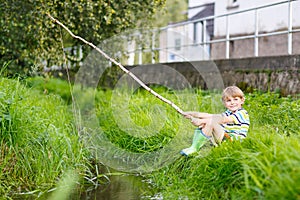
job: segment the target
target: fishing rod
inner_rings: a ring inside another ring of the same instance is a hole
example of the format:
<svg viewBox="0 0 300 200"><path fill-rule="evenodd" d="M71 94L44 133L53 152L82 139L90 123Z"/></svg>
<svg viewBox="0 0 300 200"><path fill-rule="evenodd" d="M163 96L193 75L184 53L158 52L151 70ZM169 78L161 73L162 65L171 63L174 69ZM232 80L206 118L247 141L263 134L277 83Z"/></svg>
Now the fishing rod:
<svg viewBox="0 0 300 200"><path fill-rule="evenodd" d="M192 120L193 120L193 117L191 116L186 116L185 112L181 109L174 103L168 99L167 99L156 92L149 87L141 80L134 74L123 66L122 64L118 62L114 59L109 56L103 51L95 45L92 43L79 36L74 34L71 30L58 20L48 13L49 18L66 30L72 37L79 40L88 45L94 49L102 55L108 60L118 66L118 67L132 78L141 86L146 90L159 99L165 103L169 104L173 108L179 113L184 116Z"/></svg>

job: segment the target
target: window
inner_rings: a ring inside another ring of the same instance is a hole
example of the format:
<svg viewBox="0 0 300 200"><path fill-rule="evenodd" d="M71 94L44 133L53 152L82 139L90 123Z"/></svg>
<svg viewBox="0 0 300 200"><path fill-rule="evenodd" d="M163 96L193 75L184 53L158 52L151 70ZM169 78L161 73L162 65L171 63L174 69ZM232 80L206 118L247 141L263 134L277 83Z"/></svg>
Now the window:
<svg viewBox="0 0 300 200"><path fill-rule="evenodd" d="M175 55L174 54L170 54L169 57L169 61L175 61Z"/></svg>
<svg viewBox="0 0 300 200"><path fill-rule="evenodd" d="M180 39L175 39L175 50L178 51L181 49L181 39L179 38Z"/></svg>
<svg viewBox="0 0 300 200"><path fill-rule="evenodd" d="M228 9L238 8L239 6L238 0L228 0L227 10Z"/></svg>

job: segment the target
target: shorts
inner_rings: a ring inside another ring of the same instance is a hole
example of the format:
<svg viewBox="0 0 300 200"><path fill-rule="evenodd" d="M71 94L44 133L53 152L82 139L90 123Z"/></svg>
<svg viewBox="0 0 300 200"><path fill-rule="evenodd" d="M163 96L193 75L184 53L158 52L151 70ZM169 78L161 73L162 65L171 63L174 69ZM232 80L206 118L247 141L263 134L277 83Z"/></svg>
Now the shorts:
<svg viewBox="0 0 300 200"><path fill-rule="evenodd" d="M231 141L238 140L242 141L240 140L247 138L243 135L242 135L234 133L229 133L225 132L224 134L223 141L228 141L226 140Z"/></svg>

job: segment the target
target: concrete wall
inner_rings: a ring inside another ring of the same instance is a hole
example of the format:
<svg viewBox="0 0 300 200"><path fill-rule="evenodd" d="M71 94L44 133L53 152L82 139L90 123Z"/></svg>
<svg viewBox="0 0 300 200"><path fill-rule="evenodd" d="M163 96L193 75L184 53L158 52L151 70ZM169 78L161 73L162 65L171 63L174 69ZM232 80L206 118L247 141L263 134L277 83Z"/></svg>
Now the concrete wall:
<svg viewBox="0 0 300 200"><path fill-rule="evenodd" d="M192 87L199 87L203 89L210 89L222 87L221 82L224 87L231 85L237 85L247 92L251 92L255 89L262 91L275 91L279 92L283 95L294 94L300 94L300 77L299 73L300 69L300 55L294 55L290 56L261 57L255 58L231 59L215 60L214 62L210 61L179 62L177 63L167 63L142 66L152 71L155 71L157 77L161 77L158 79L164 79L164 85L170 85L168 82L176 83L176 78L162 71L160 66L164 65L176 70L179 74L184 76ZM154 74L144 71L144 73L138 75L142 80L146 80L149 74ZM131 66L129 69L133 69ZM165 75L160 75L162 73Z"/></svg>
<svg viewBox="0 0 300 200"><path fill-rule="evenodd" d="M300 69L300 55L293 56L282 56L270 57L248 58L241 59L219 60L215 61L221 72L225 86L232 85L237 85L244 88L243 89L251 90L255 88L262 91L280 91L281 95L296 94L300 94L300 77L299 73Z"/></svg>
<svg viewBox="0 0 300 200"><path fill-rule="evenodd" d="M300 94L300 55L294 55L290 56L285 56L263 57L254 58L232 59L224 59L212 61L199 61L187 62L167 63L126 67L146 83L157 83L166 87L171 86L175 89L180 89L191 86L195 88L208 89L221 89L230 85L236 85L247 92L251 92L255 89L262 91L275 91L280 92L283 96ZM103 71L96 69L92 69L83 70L87 73L82 75L82 84L88 86L93 86L97 85L103 88L113 88L121 79L125 74L116 66L112 66ZM58 72L63 72L65 79L67 74L62 71L56 71L52 74L58 77ZM73 81L77 72L72 72L71 77Z"/></svg>

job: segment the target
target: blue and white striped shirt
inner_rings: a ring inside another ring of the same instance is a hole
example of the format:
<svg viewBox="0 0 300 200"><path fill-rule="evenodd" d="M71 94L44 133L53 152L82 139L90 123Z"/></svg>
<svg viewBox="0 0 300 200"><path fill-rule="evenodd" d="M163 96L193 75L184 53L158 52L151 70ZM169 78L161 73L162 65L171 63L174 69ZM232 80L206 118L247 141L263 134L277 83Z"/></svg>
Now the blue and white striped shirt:
<svg viewBox="0 0 300 200"><path fill-rule="evenodd" d="M221 124L221 125L226 133L231 133L236 134L240 136L245 137L247 136L248 128L249 130L250 121L248 113L245 109L242 108L233 113L231 111L227 110L221 115L226 116L232 118L233 122L234 123Z"/></svg>

